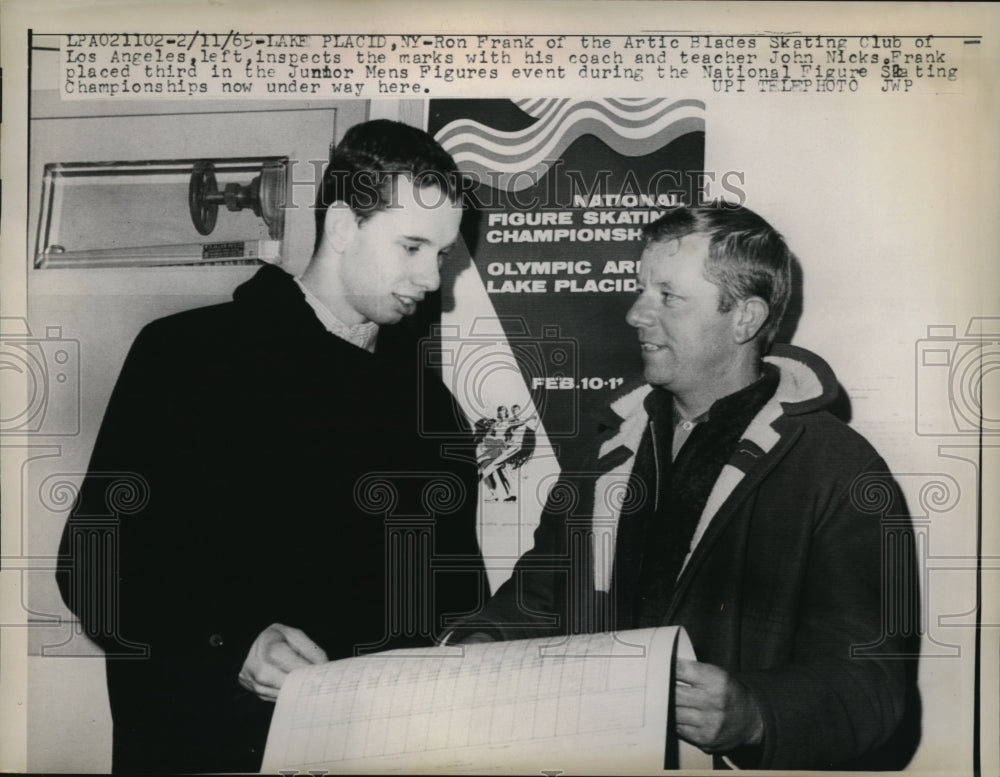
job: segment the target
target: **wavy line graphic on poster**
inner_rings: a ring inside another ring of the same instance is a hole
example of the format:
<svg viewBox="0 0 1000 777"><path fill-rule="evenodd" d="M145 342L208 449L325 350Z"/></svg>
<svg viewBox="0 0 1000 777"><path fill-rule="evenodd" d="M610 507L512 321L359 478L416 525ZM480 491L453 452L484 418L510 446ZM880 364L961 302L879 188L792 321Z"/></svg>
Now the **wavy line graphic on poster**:
<svg viewBox="0 0 1000 777"><path fill-rule="evenodd" d="M572 143L582 136L589 135L600 140L622 157L639 157L654 153L676 138L694 132L704 132L704 103L697 100L678 100L673 102L662 98L630 100L570 100L566 99L518 100L513 103L526 114L537 120L529 126L516 131L503 131L470 119L455 119L437 133L436 138L454 157L462 170L501 189L521 191L531 186Z"/></svg>

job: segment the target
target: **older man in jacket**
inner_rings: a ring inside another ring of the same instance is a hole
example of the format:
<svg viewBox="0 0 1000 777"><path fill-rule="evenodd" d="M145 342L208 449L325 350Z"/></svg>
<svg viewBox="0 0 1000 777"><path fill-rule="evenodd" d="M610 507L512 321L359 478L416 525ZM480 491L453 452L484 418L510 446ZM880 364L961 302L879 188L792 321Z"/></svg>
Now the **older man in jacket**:
<svg viewBox="0 0 1000 777"><path fill-rule="evenodd" d="M679 736L732 765L778 769L898 767L905 756L899 725L914 702L913 666L917 588L913 573L910 528L903 499L886 466L870 444L826 410L839 389L830 368L817 356L792 346L770 346L790 295L791 256L783 239L766 221L744 207L712 206L674 209L647 228L636 299L626 318L637 332L645 382L627 388L612 402L589 459L566 469L551 494L531 551L520 559L512 577L478 615L454 635L471 641L680 624L688 630L699 661L677 661L676 726ZM884 555L887 548L902 548L895 560Z"/></svg>

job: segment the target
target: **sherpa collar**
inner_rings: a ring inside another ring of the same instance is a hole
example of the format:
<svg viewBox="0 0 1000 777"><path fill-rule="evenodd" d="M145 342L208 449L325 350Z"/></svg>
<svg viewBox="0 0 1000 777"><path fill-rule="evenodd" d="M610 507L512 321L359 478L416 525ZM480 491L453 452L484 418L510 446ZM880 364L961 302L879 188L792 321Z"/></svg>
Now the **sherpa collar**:
<svg viewBox="0 0 1000 777"><path fill-rule="evenodd" d="M611 402L610 409L620 420L617 430L601 444L598 456L602 458L622 448L628 449L628 456L616 457L620 463L599 477L595 483L593 553L595 588L608 592L610 585L621 498L612 495L623 493L623 485L628 481L648 419L643 400L654 389L649 383L629 389ZM764 360L777 366L780 372L779 383L775 393L749 424L736 450L754 446L766 455L781 439L772 424L783 415L796 415L815 411L829 404L837 395L837 383L832 371L821 358L804 349L788 345L776 345ZM709 496L695 532L685 566L712 519L746 474L731 462L725 465Z"/></svg>
<svg viewBox="0 0 1000 777"><path fill-rule="evenodd" d="M838 390L837 383L831 368L820 357L805 349L785 344L774 345L765 361L779 367L780 379L776 392L750 425L744 437L750 439L766 451L777 441L777 434L769 425L781 415L796 415L814 411L828 405L836 398ZM610 410L620 421L617 432L602 444L599 453L601 457L620 446L625 446L635 455L648 419L643 404L644 399L654 389L650 384L645 383L637 387L633 386L611 401Z"/></svg>

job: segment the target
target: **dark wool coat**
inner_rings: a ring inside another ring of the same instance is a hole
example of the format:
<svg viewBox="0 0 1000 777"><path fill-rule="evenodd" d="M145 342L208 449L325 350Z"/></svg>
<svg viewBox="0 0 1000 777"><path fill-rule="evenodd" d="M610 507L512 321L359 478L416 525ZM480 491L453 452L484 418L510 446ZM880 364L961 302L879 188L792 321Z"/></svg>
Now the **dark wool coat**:
<svg viewBox="0 0 1000 777"><path fill-rule="evenodd" d="M66 603L79 617L84 631L105 649L114 734L113 767L116 771L250 771L258 769L273 705L240 688L236 677L255 637L274 621L301 629L335 659L388 648L430 644L454 619L482 607L486 582L475 529L476 472L471 437L460 433L459 413L438 378L421 366L416 340L397 327L382 329L374 356L325 331L289 275L268 266L237 290L231 303L186 312L150 323L135 340L112 395L82 490L64 532L58 581ZM442 458L442 445L453 445L454 456Z"/></svg>
<svg viewBox="0 0 1000 777"><path fill-rule="evenodd" d="M914 679L918 599L912 532L901 493L880 457L863 438L823 409L838 393L830 367L810 353L789 346L777 347L768 359L782 370L778 390L745 430L736 451L715 481L662 623L684 625L699 660L726 668L745 684L761 709L765 730L763 746L730 754L739 765L776 769L843 768L901 768L915 745L914 715L918 707ZM653 389L647 384L615 400L593 455L578 467L568 469L551 493L531 550L519 561L513 575L480 613L457 630L454 639L472 631L490 631L495 638L516 639L550 634L631 628L643 560L656 550L645 545L646 529L629 524L635 516L620 514L638 448L648 421L643 399Z"/></svg>

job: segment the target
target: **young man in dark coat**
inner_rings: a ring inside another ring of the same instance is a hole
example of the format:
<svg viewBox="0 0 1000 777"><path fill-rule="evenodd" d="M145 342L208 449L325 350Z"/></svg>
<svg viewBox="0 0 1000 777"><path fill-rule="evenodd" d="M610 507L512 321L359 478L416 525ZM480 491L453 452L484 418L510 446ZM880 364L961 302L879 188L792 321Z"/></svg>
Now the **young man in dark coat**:
<svg viewBox="0 0 1000 777"><path fill-rule="evenodd" d="M450 393L419 361L416 338L398 326L440 282L439 268L457 236L462 212L454 162L428 135L401 123L374 121L352 127L332 155L317 205L317 248L301 279L268 265L235 291L233 302L160 319L143 328L128 356L106 412L82 491L64 532L58 581L64 598L88 635L105 649L113 724L113 769L118 772L257 771L275 698L289 672L300 666L391 648L431 644L454 618L474 612L484 600L485 578L475 527L476 462L441 457L442 445L464 441ZM421 429L446 430L450 422L456 438L422 435Z"/></svg>
<svg viewBox="0 0 1000 777"><path fill-rule="evenodd" d="M687 629L699 661L677 661L676 726L679 737L739 766L774 769L901 768L915 743L900 721L912 722L918 587L914 572L912 535L903 499L884 462L864 439L824 409L838 394L830 367L812 353L788 346L769 347L789 298L791 256L782 238L762 218L744 208L706 206L673 210L647 228L636 300L626 319L637 330L646 383L624 391L611 405L590 459L567 471L553 490L530 550L482 613L454 633L452 640L478 641L679 624Z"/></svg>

